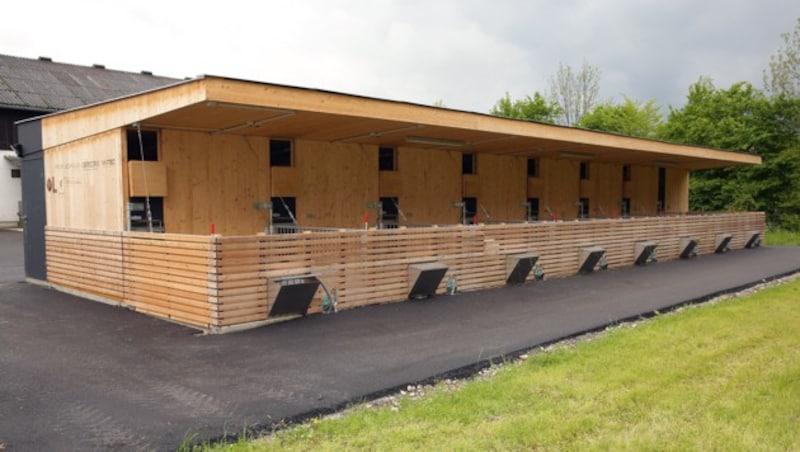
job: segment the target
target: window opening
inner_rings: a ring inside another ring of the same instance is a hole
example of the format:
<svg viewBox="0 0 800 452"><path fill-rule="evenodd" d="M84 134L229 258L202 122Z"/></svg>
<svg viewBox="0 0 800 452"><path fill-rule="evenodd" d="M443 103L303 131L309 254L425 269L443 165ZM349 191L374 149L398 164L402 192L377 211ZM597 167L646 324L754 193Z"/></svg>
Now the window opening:
<svg viewBox="0 0 800 452"><path fill-rule="evenodd" d="M393 147L379 147L379 171L396 171L397 167L396 156L396 149Z"/></svg>
<svg viewBox="0 0 800 452"><path fill-rule="evenodd" d="M270 165L273 167L291 167L293 162L292 142L291 140L281 139L270 139Z"/></svg>
<svg viewBox="0 0 800 452"><path fill-rule="evenodd" d="M474 153L462 153L462 174L476 174L476 161Z"/></svg>

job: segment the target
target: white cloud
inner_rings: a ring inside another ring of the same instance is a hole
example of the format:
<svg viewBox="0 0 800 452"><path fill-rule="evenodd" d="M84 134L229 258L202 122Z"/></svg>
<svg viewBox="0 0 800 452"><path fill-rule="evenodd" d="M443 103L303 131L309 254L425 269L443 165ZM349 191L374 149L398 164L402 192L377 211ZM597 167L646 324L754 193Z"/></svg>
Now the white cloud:
<svg viewBox="0 0 800 452"><path fill-rule="evenodd" d="M800 3L788 0L737 1L712 0L704 2L674 0L670 2L629 0L552 2L544 0L445 0L433 2L416 0L280 1L173 2L146 0L126 2L77 0L10 3L6 8L8 19L0 29L1 53L32 57L47 55L59 61L81 64L103 63L110 68L136 71L146 69L159 74L183 77L207 73L424 103L442 100L450 107L486 112L506 90L515 98L547 89L548 79L560 61L577 66L584 60L602 70L601 97L618 99L622 93L638 99L656 98L661 104L681 105L690 85L701 75L712 76L721 87L743 79L759 85L770 54L780 46L780 34L791 29L800 13Z"/></svg>

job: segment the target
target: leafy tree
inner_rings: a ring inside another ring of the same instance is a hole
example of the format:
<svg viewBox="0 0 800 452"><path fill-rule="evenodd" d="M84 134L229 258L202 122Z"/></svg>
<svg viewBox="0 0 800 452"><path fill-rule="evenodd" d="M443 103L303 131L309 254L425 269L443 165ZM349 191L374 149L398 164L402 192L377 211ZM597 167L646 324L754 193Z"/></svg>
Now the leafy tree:
<svg viewBox="0 0 800 452"><path fill-rule="evenodd" d="M774 95L796 98L800 97L800 17L798 19L794 29L791 33L785 33L781 35L785 46L770 57L769 70L764 72L764 84L768 92Z"/></svg>
<svg viewBox="0 0 800 452"><path fill-rule="evenodd" d="M716 88L710 78L702 78L690 87L687 103L682 109L671 109L661 137L669 141L760 154L765 162L759 166L700 171L693 174L690 187L690 204L693 209L708 210L762 210L767 212L772 223L786 222L800 211L800 153L800 137L798 133L800 121L800 100L782 96L770 98L747 82L734 83L729 89Z"/></svg>
<svg viewBox="0 0 800 452"><path fill-rule="evenodd" d="M680 109L670 109L670 113L663 132L663 138L673 141L722 149L755 153L764 156L785 149L797 141L797 103L787 98L770 98L747 82L734 83L728 90L716 88L710 78L702 77L690 88L686 105Z"/></svg>
<svg viewBox="0 0 800 452"><path fill-rule="evenodd" d="M659 107L653 99L643 103L625 96L622 104L615 104L608 102L597 105L593 110L583 115L577 125L584 128L616 133L628 136L648 138L656 138L663 120Z"/></svg>
<svg viewBox="0 0 800 452"><path fill-rule="evenodd" d="M558 71L550 80L550 98L561 107L561 113L558 123L569 126L577 124L583 115L591 111L597 101L599 90L600 70L583 62L581 68L577 71L567 64L559 63Z"/></svg>
<svg viewBox="0 0 800 452"><path fill-rule="evenodd" d="M496 102L495 106L490 110L490 114L497 116L543 122L548 123L554 123L562 111L557 104L548 100L538 92L534 92L533 98L529 95L522 99L518 99L512 101L508 93Z"/></svg>

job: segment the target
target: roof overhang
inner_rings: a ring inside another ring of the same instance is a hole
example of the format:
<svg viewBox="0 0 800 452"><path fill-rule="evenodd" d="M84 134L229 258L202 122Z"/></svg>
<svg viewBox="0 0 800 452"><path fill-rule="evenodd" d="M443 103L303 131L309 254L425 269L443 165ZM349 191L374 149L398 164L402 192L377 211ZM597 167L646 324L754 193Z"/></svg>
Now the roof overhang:
<svg viewBox="0 0 800 452"><path fill-rule="evenodd" d="M307 89L209 76L203 77L111 101L47 116L42 119L43 145L47 148L105 131L138 123L145 127L185 130L214 134L275 137L371 145L417 147L503 155L560 158L687 168L691 170L761 163L758 155L668 143L562 126L496 117L491 115Z"/></svg>

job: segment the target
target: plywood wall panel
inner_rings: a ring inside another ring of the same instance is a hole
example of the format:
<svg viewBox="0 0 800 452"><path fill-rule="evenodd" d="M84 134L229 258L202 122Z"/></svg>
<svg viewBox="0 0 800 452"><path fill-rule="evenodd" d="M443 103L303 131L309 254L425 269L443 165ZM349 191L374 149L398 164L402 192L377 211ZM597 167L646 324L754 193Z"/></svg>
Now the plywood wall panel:
<svg viewBox="0 0 800 452"><path fill-rule="evenodd" d="M666 193L666 210L669 212L688 212L689 208L688 202L689 190L689 171L681 168L667 168Z"/></svg>
<svg viewBox="0 0 800 452"><path fill-rule="evenodd" d="M548 208L559 220L577 218L577 200L582 197L590 198L592 217L612 217L619 214L619 202L626 192L631 199L633 215L655 215L658 169L651 166L633 166L631 182L622 183L621 165L590 162L590 180L579 181L580 161L571 159L539 159L539 178L527 178L526 157L479 154L476 175L461 175L461 157L460 152L401 147L397 151L398 171L380 172L377 168L377 146L296 140L293 167L269 168L268 139L236 136L215 136L201 133L162 131L163 159L167 167L169 194L165 199L167 232L207 234L213 222L217 231L226 234L247 234L262 230L267 223L266 212L254 211L253 204L276 196L297 197L297 221L303 226L362 228L364 213L369 213L371 226L377 219L377 214L365 206L383 196L398 197L401 209L412 224L453 224L460 220L460 212L451 205L465 196L474 196L489 212L493 220L522 220L526 214L521 204L529 197L539 198L541 219L548 218ZM686 210L688 193L687 172L670 168L667 187L670 206L677 205ZM481 210L478 218L486 216Z"/></svg>
<svg viewBox="0 0 800 452"><path fill-rule="evenodd" d="M580 197L580 162L576 160L566 160L548 159L543 161L543 165L542 169L546 172L545 176L546 180L545 201L543 210L549 209L556 215L558 219L575 219L577 216L577 203Z"/></svg>
<svg viewBox="0 0 800 452"><path fill-rule="evenodd" d="M511 221L525 220L526 210L523 205L527 197L527 164L526 157L518 156L502 156L486 154L477 155L479 186L476 195L480 204L490 213L492 220ZM485 219L485 213L479 209L479 219Z"/></svg>
<svg viewBox="0 0 800 452"><path fill-rule="evenodd" d="M47 224L53 226L95 230L122 231L125 226L125 210L126 204L123 198L123 177L122 132L116 129L104 133L45 150L44 157L46 188L45 186Z"/></svg>
<svg viewBox="0 0 800 452"><path fill-rule="evenodd" d="M400 171L379 171L379 192L381 197L399 197L402 193L402 179Z"/></svg>
<svg viewBox="0 0 800 452"><path fill-rule="evenodd" d="M630 195L631 201L631 215L636 216L649 215L653 215L657 213L658 192L658 168L653 166L647 166L631 165Z"/></svg>
<svg viewBox="0 0 800 452"><path fill-rule="evenodd" d="M146 196L165 196L168 194L167 185L167 176L166 167L162 162L148 161L128 161L127 165L129 196L139 197Z"/></svg>
<svg viewBox="0 0 800 452"><path fill-rule="evenodd" d="M164 199L166 232L197 234L209 234L212 222L219 234L252 234L263 230L267 222L267 213L253 209L253 203L269 200L268 184L269 178L269 150L267 140L263 138L221 135L216 136L203 133L167 130L163 130L161 141L161 159L167 169L167 182L169 193Z"/></svg>
<svg viewBox="0 0 800 452"><path fill-rule="evenodd" d="M356 228L363 227L363 219L367 209L367 202L377 202L379 198L379 187L377 147L346 143L331 143L303 140L295 140L294 145L294 160L292 168L273 168L272 192L277 196L293 196L297 198L297 220L301 226ZM373 222L377 216L375 212L369 212Z"/></svg>
<svg viewBox="0 0 800 452"><path fill-rule="evenodd" d="M622 166L613 164L603 163L597 163L592 165L592 172L591 177L594 184L594 191L589 195L590 201L591 217L596 218L600 218L615 217L619 215L620 209L620 202L622 198Z"/></svg>
<svg viewBox="0 0 800 452"><path fill-rule="evenodd" d="M459 152L400 147L398 151L398 172L401 182L401 190L399 198L400 207L408 217L409 222L417 224L451 224L460 222L460 210L452 207L453 203L461 200L462 194L461 156Z"/></svg>

